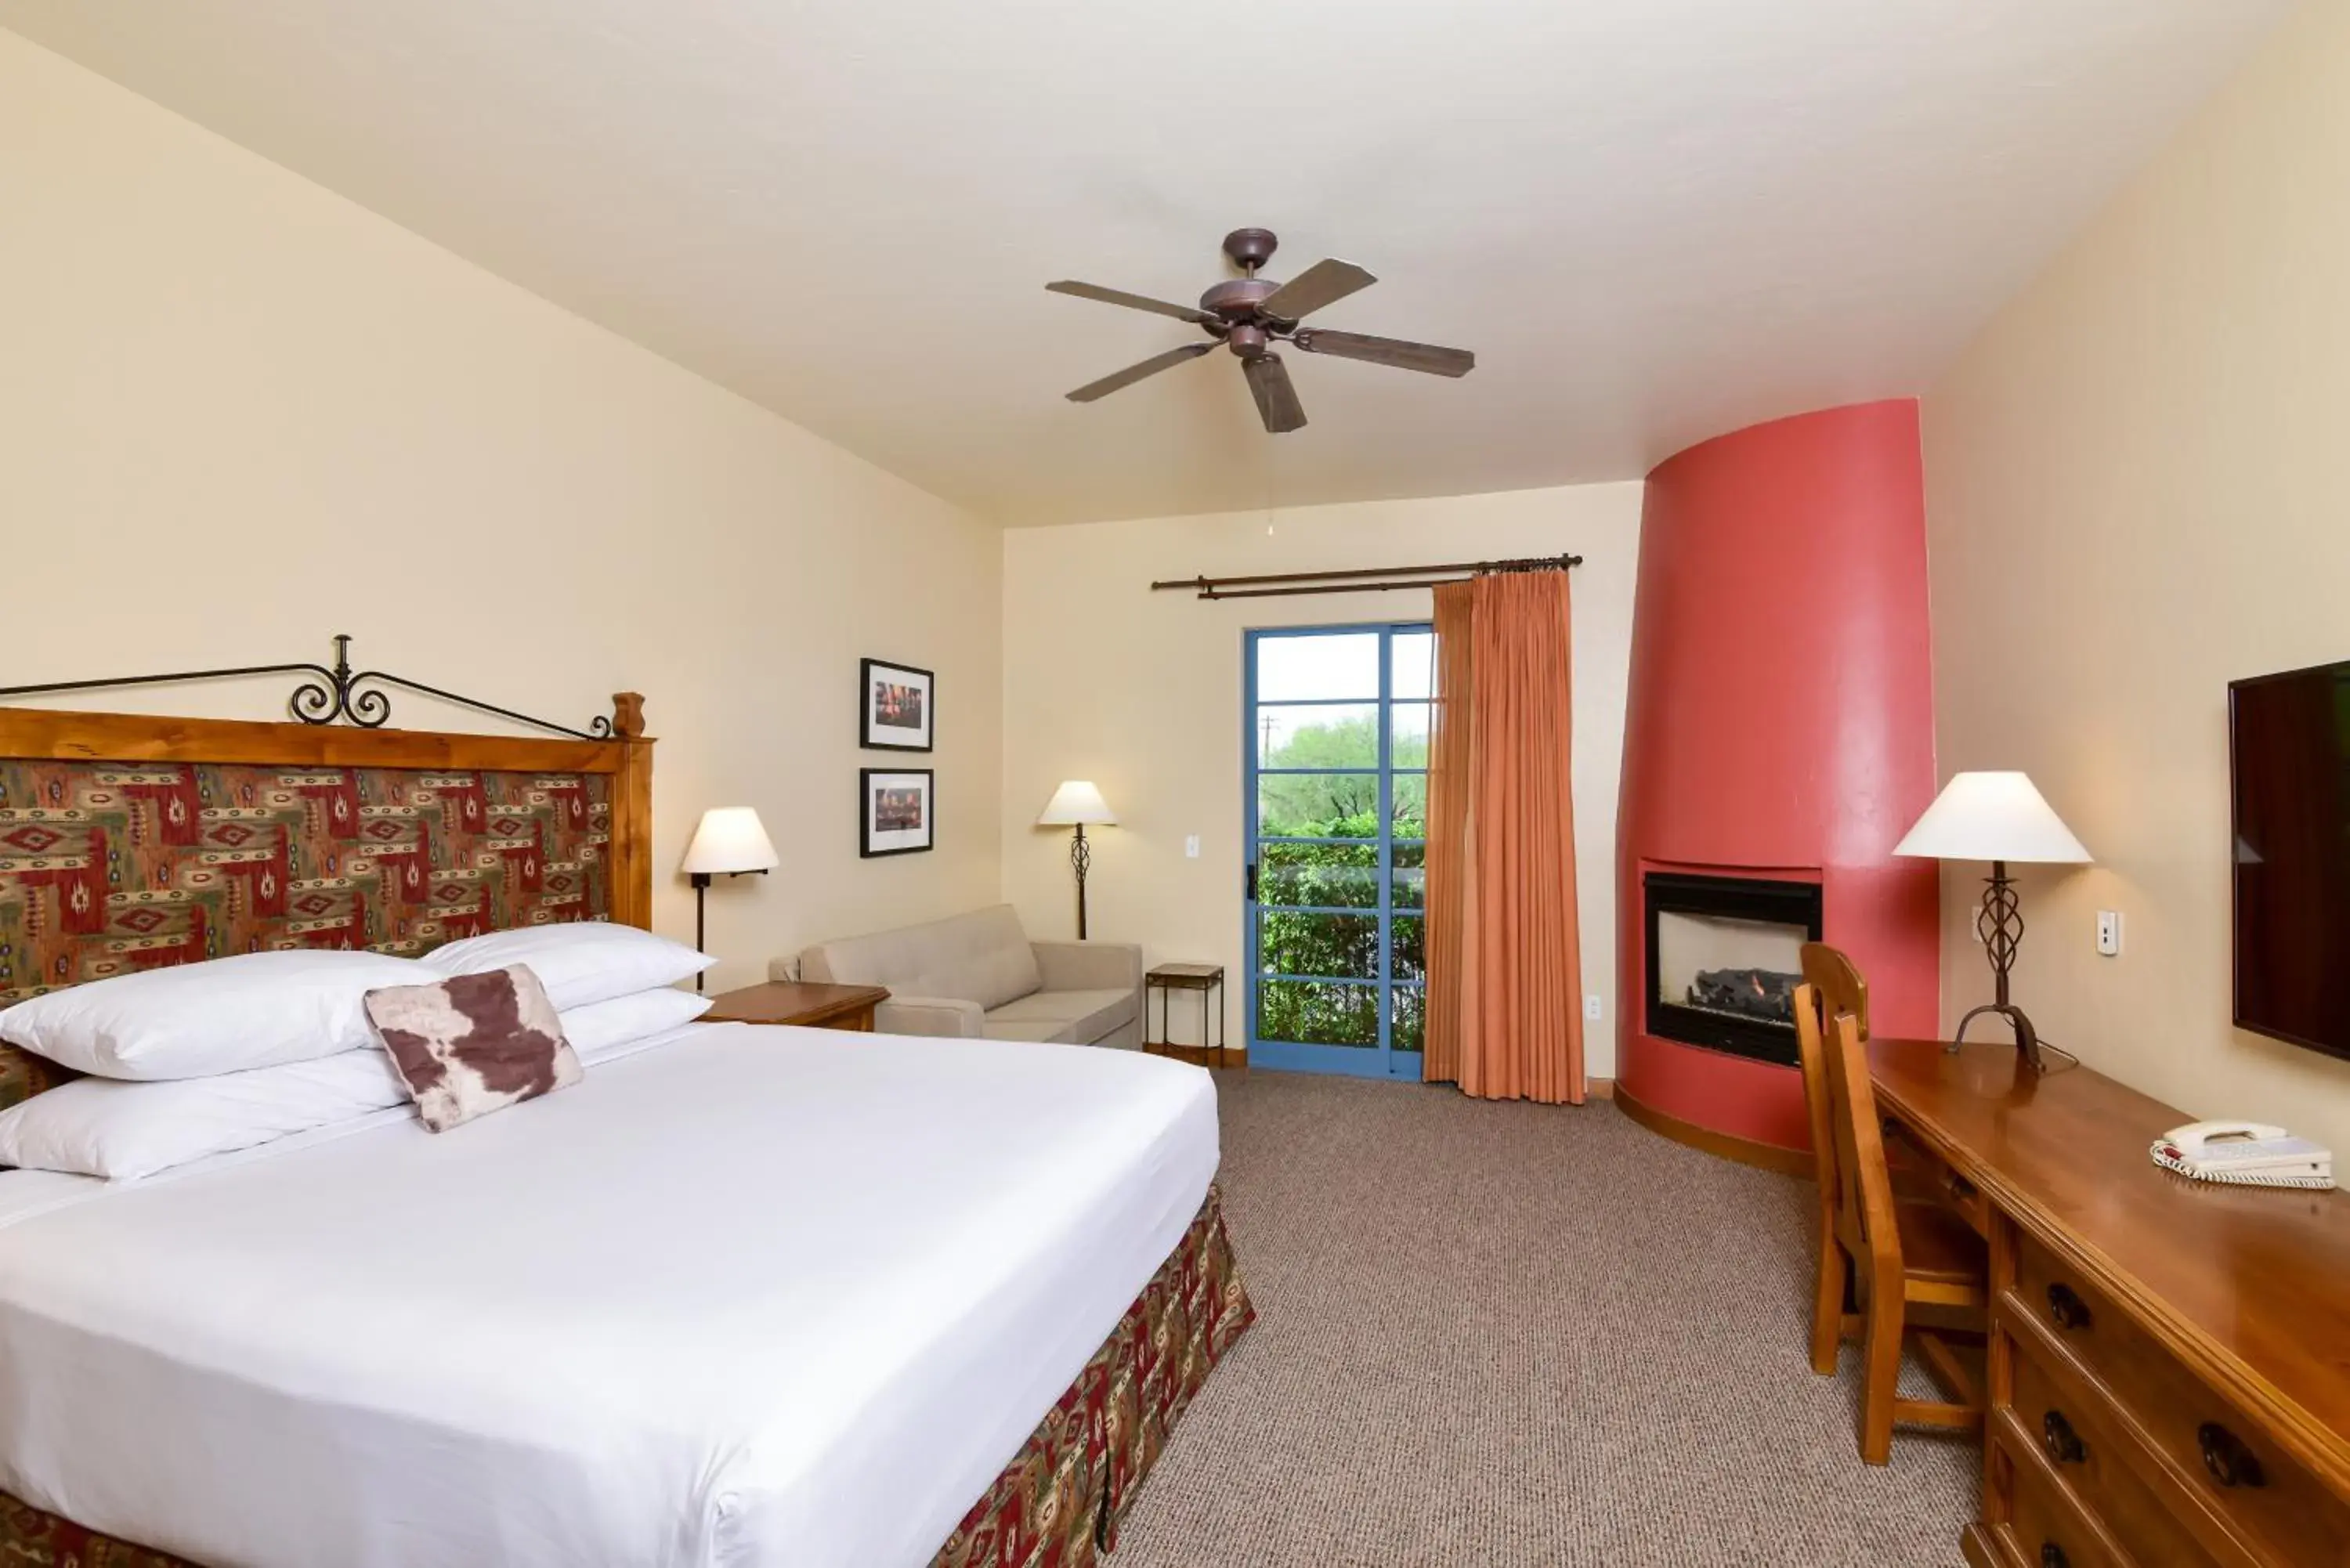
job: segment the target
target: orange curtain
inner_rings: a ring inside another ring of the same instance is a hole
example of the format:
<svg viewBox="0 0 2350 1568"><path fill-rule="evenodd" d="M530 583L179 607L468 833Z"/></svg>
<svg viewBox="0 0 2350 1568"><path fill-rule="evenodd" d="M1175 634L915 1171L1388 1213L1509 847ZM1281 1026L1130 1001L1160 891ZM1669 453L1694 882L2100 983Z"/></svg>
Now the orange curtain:
<svg viewBox="0 0 2350 1568"><path fill-rule="evenodd" d="M1581 1104L1584 1091L1579 947L1570 773L1570 597L1565 572L1496 574L1436 589L1438 661L1430 762L1427 865L1427 1014L1424 1025L1423 1078L1457 1083L1471 1096Z"/></svg>
<svg viewBox="0 0 2350 1568"><path fill-rule="evenodd" d="M1424 889L1427 984L1423 1022L1423 1079L1430 1082L1459 1082L1461 951L1471 737L1471 629L1473 581L1441 585L1434 589L1435 669L1430 715Z"/></svg>

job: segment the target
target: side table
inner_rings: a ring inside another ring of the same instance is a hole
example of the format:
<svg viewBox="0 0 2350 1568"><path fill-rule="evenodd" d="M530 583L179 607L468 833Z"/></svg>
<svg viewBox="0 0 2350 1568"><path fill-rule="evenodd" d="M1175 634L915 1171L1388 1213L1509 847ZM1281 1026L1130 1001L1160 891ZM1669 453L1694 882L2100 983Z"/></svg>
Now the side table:
<svg viewBox="0 0 2350 1568"><path fill-rule="evenodd" d="M855 1032L874 1032L876 1006L889 997L888 989L873 986L776 982L755 985L720 994L702 1021L804 1026Z"/></svg>
<svg viewBox="0 0 2350 1568"><path fill-rule="evenodd" d="M1143 1049L1149 1053L1173 1056L1210 1067L1245 1065L1245 1052L1236 1064L1225 1046L1225 1029L1222 1008L1223 966L1211 963L1176 962L1159 965L1148 971L1145 977ZM1197 1045L1172 1044L1168 1038L1171 992L1194 991L1201 994L1201 1038ZM1156 1040L1149 1037L1150 998L1154 991L1159 996L1160 1026ZM1216 1043L1212 1047L1207 1044L1211 1012L1214 1015Z"/></svg>

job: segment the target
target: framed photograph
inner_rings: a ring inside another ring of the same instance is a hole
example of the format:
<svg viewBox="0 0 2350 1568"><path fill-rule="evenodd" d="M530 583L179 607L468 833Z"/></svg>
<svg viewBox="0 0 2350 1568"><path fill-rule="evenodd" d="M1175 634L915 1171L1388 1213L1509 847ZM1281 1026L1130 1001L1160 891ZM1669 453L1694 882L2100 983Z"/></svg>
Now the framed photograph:
<svg viewBox="0 0 2350 1568"><path fill-rule="evenodd" d="M868 768L860 770L860 856L868 857L928 851L934 846L933 770L896 770Z"/></svg>
<svg viewBox="0 0 2350 1568"><path fill-rule="evenodd" d="M860 737L864 748L928 753L933 749L934 676L931 671L868 658L861 661Z"/></svg>

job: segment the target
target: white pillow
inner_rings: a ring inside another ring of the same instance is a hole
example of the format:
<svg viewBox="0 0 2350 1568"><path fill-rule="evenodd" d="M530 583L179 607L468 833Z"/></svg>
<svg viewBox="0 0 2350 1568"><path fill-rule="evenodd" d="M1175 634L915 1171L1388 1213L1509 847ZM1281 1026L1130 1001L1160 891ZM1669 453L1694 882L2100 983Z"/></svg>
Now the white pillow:
<svg viewBox="0 0 2350 1568"><path fill-rule="evenodd" d="M291 950L257 952L139 972L44 993L0 1012L0 1039L83 1072L112 1078L148 1080L190 1078L314 1059L368 1045L374 1038L362 1008L367 991L384 987L433 982L440 977L415 961L361 951Z"/></svg>
<svg viewBox="0 0 2350 1568"><path fill-rule="evenodd" d="M531 926L462 940L436 949L420 961L442 977L494 971L519 963L532 968L558 1012L672 984L709 969L716 961L694 950L630 926L598 921Z"/></svg>
<svg viewBox="0 0 2350 1568"><path fill-rule="evenodd" d="M0 1164L121 1179L136 1179L219 1152L252 1147L404 1103L411 1097L384 1051L360 1048L310 1061L177 1081L140 1083L90 1077L64 1084L0 1113Z"/></svg>
<svg viewBox="0 0 2350 1568"><path fill-rule="evenodd" d="M409 1102L411 1095L381 1049L357 1049L314 1060L176 1081L141 1083L95 1077L74 1080L0 1112L0 1164L122 1179L142 1177L214 1154L256 1146ZM708 1010L715 1000L695 993L660 989L585 1006L559 1014L562 1032L584 1064L607 1058L644 1039L684 1025Z"/></svg>
<svg viewBox="0 0 2350 1568"><path fill-rule="evenodd" d="M713 1005L716 999L689 992L659 988L632 995L593 1003L557 1013L561 1030L583 1065L590 1065L624 1047L693 1021Z"/></svg>

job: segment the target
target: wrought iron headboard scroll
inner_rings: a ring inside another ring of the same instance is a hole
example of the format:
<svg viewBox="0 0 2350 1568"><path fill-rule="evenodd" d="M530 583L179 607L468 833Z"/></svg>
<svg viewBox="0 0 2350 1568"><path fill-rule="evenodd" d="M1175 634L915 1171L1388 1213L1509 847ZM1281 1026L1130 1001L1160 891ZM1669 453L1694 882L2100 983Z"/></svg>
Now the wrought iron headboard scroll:
<svg viewBox="0 0 2350 1568"><path fill-rule="evenodd" d="M380 690L360 689L371 683L399 688L562 735L587 740L610 740L616 733L612 718L599 714L585 730L560 724L433 686L377 670L353 670L348 656L349 635L336 634L334 667L309 662L297 662L0 688L0 699L102 689L115 689L276 674L296 674L316 677L297 684L288 698L289 713L303 723L326 726L338 721L369 729L383 727L390 720L390 699Z"/></svg>

